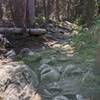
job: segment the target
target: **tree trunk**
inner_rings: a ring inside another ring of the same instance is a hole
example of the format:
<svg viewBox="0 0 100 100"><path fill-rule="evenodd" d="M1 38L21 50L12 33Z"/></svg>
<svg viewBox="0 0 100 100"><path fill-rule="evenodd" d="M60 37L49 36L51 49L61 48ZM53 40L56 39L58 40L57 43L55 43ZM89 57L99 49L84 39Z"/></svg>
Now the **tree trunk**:
<svg viewBox="0 0 100 100"><path fill-rule="evenodd" d="M21 28L27 27L26 18L27 9L26 11L27 7L27 0L9 0L9 3L12 16L14 23L17 27L23 27Z"/></svg>
<svg viewBox="0 0 100 100"><path fill-rule="evenodd" d="M14 22L17 27L23 27L21 28L31 27L33 25L35 17L35 1L33 0L10 0L9 3L12 16Z"/></svg>
<svg viewBox="0 0 100 100"><path fill-rule="evenodd" d="M4 1L0 0L0 20L2 20L3 14L2 3Z"/></svg>
<svg viewBox="0 0 100 100"><path fill-rule="evenodd" d="M46 2L47 1L43 0L43 5L44 15L45 19L47 14L46 13Z"/></svg>
<svg viewBox="0 0 100 100"><path fill-rule="evenodd" d="M34 26L33 25L35 22L35 1L33 0L28 0L27 2L28 4L27 11L28 9L27 14L28 12L27 16L28 20L27 21L28 27Z"/></svg>
<svg viewBox="0 0 100 100"><path fill-rule="evenodd" d="M59 0L56 0L56 18L59 22L60 18L60 11L59 4Z"/></svg>
<svg viewBox="0 0 100 100"><path fill-rule="evenodd" d="M96 65L94 69L94 73L97 75L100 75L100 35L99 33L98 40L98 44L97 48L96 52L97 50L96 55Z"/></svg>

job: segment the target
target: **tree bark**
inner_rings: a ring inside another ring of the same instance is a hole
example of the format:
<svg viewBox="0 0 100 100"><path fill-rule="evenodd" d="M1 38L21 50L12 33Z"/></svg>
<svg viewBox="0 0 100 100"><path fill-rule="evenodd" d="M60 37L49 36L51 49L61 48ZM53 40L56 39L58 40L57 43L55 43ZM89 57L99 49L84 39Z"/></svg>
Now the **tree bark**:
<svg viewBox="0 0 100 100"><path fill-rule="evenodd" d="M33 0L27 0L28 5L27 10L28 10L27 13L29 14L26 14L28 19L27 22L28 25L29 23L28 27L30 27L34 24L35 20L35 1Z"/></svg>
<svg viewBox="0 0 100 100"><path fill-rule="evenodd" d="M56 18L59 22L60 18L60 11L59 4L59 0L56 0L55 4L56 2Z"/></svg>
<svg viewBox="0 0 100 100"><path fill-rule="evenodd" d="M2 19L3 15L2 3L4 1L0 0L0 21Z"/></svg>
<svg viewBox="0 0 100 100"><path fill-rule="evenodd" d="M99 33L98 38L97 43L98 41L97 45L96 56L96 65L94 69L95 76L96 75L100 75L100 35Z"/></svg>
<svg viewBox="0 0 100 100"><path fill-rule="evenodd" d="M35 16L35 4L34 0L9 0L9 4L12 16L14 22L17 27L27 28L28 27L32 27L34 22Z"/></svg>

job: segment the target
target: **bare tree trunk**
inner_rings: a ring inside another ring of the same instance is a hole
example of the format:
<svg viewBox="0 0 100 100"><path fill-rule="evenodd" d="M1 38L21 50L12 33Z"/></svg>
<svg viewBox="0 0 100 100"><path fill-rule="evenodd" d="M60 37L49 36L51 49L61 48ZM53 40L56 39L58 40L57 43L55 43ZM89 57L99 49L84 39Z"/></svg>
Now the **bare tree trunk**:
<svg viewBox="0 0 100 100"><path fill-rule="evenodd" d="M59 4L59 0L56 0L56 18L59 22L60 18L60 11Z"/></svg>
<svg viewBox="0 0 100 100"><path fill-rule="evenodd" d="M66 14L67 10L66 12L67 3L66 0L62 0L62 19L67 17Z"/></svg>
<svg viewBox="0 0 100 100"><path fill-rule="evenodd" d="M46 19L46 23L47 21L48 23L51 12L52 4L51 6L52 0L46 0L48 1L43 0L43 5L44 11L44 15Z"/></svg>
<svg viewBox="0 0 100 100"><path fill-rule="evenodd" d="M28 5L27 10L27 16L28 20L27 18L27 23L28 27L32 26L35 21L35 1L33 0L27 0Z"/></svg>
<svg viewBox="0 0 100 100"><path fill-rule="evenodd" d="M99 33L98 40L98 46L96 52L97 50L96 57L96 65L94 69L94 73L98 75L100 75L100 35Z"/></svg>
<svg viewBox="0 0 100 100"><path fill-rule="evenodd" d="M23 27L21 28L25 27L29 27L33 25L35 17L35 4L34 0L10 0L11 11L14 22L17 27Z"/></svg>
<svg viewBox="0 0 100 100"><path fill-rule="evenodd" d="M47 23L49 21L50 9L50 0L47 0L47 2L46 13L47 11L46 15L47 13L46 18Z"/></svg>
<svg viewBox="0 0 100 100"><path fill-rule="evenodd" d="M2 19L3 15L2 3L4 1L0 0L0 21Z"/></svg>
<svg viewBox="0 0 100 100"><path fill-rule="evenodd" d="M10 0L9 3L10 1L10 6L13 19L14 22L17 27L26 27L26 14L27 10L26 12L27 4L27 0Z"/></svg>
<svg viewBox="0 0 100 100"><path fill-rule="evenodd" d="M45 13L47 13L46 10L46 2L47 1L43 0L43 5L44 15L45 19L47 14Z"/></svg>

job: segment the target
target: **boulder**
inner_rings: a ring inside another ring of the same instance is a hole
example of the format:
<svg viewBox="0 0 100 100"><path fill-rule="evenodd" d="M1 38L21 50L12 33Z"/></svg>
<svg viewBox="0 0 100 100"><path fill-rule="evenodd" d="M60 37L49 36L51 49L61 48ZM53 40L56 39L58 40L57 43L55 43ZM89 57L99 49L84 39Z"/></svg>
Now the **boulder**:
<svg viewBox="0 0 100 100"><path fill-rule="evenodd" d="M60 74L57 70L57 69L54 68L47 64L42 64L39 69L40 70L41 80L46 83L54 82L59 80L60 76Z"/></svg>
<svg viewBox="0 0 100 100"><path fill-rule="evenodd" d="M8 58L9 59L15 59L16 58L16 54L15 50L12 49L10 50L6 53L5 52L4 57Z"/></svg>
<svg viewBox="0 0 100 100"><path fill-rule="evenodd" d="M23 48L20 52L19 54L22 56L32 56L34 53L31 49L27 48Z"/></svg>
<svg viewBox="0 0 100 100"><path fill-rule="evenodd" d="M38 84L38 79L36 73L33 71L32 71L30 67L22 63L15 62L11 63L12 62L5 64L4 65L0 64L0 100L41 100L41 96L37 93L36 94L36 89L39 83Z"/></svg>
<svg viewBox="0 0 100 100"><path fill-rule="evenodd" d="M60 97L60 95L53 98L55 99L52 100L70 100L66 97L61 95Z"/></svg>

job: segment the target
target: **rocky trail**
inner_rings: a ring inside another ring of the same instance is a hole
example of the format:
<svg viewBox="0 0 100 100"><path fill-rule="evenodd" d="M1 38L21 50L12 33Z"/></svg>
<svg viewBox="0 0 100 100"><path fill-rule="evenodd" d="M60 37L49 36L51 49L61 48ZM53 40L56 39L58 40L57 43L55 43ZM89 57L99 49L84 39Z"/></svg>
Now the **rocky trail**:
<svg viewBox="0 0 100 100"><path fill-rule="evenodd" d="M93 61L89 61L87 62L82 59L75 50L75 49L71 44L71 39L73 35L77 33L73 31L73 27L70 23L66 23L68 29L60 27L54 27L53 24L49 24L47 27L48 32L49 33L44 36L28 38L26 39L20 40L20 42L16 40L14 44L12 39L12 41L11 41L15 46L14 48L9 50L10 51L5 51L6 57L1 57L0 64L0 72L1 70L0 77L0 94L1 100L94 100L93 97L94 92L95 88L95 84L97 86L94 81L95 77L92 72L92 68L94 65Z"/></svg>

